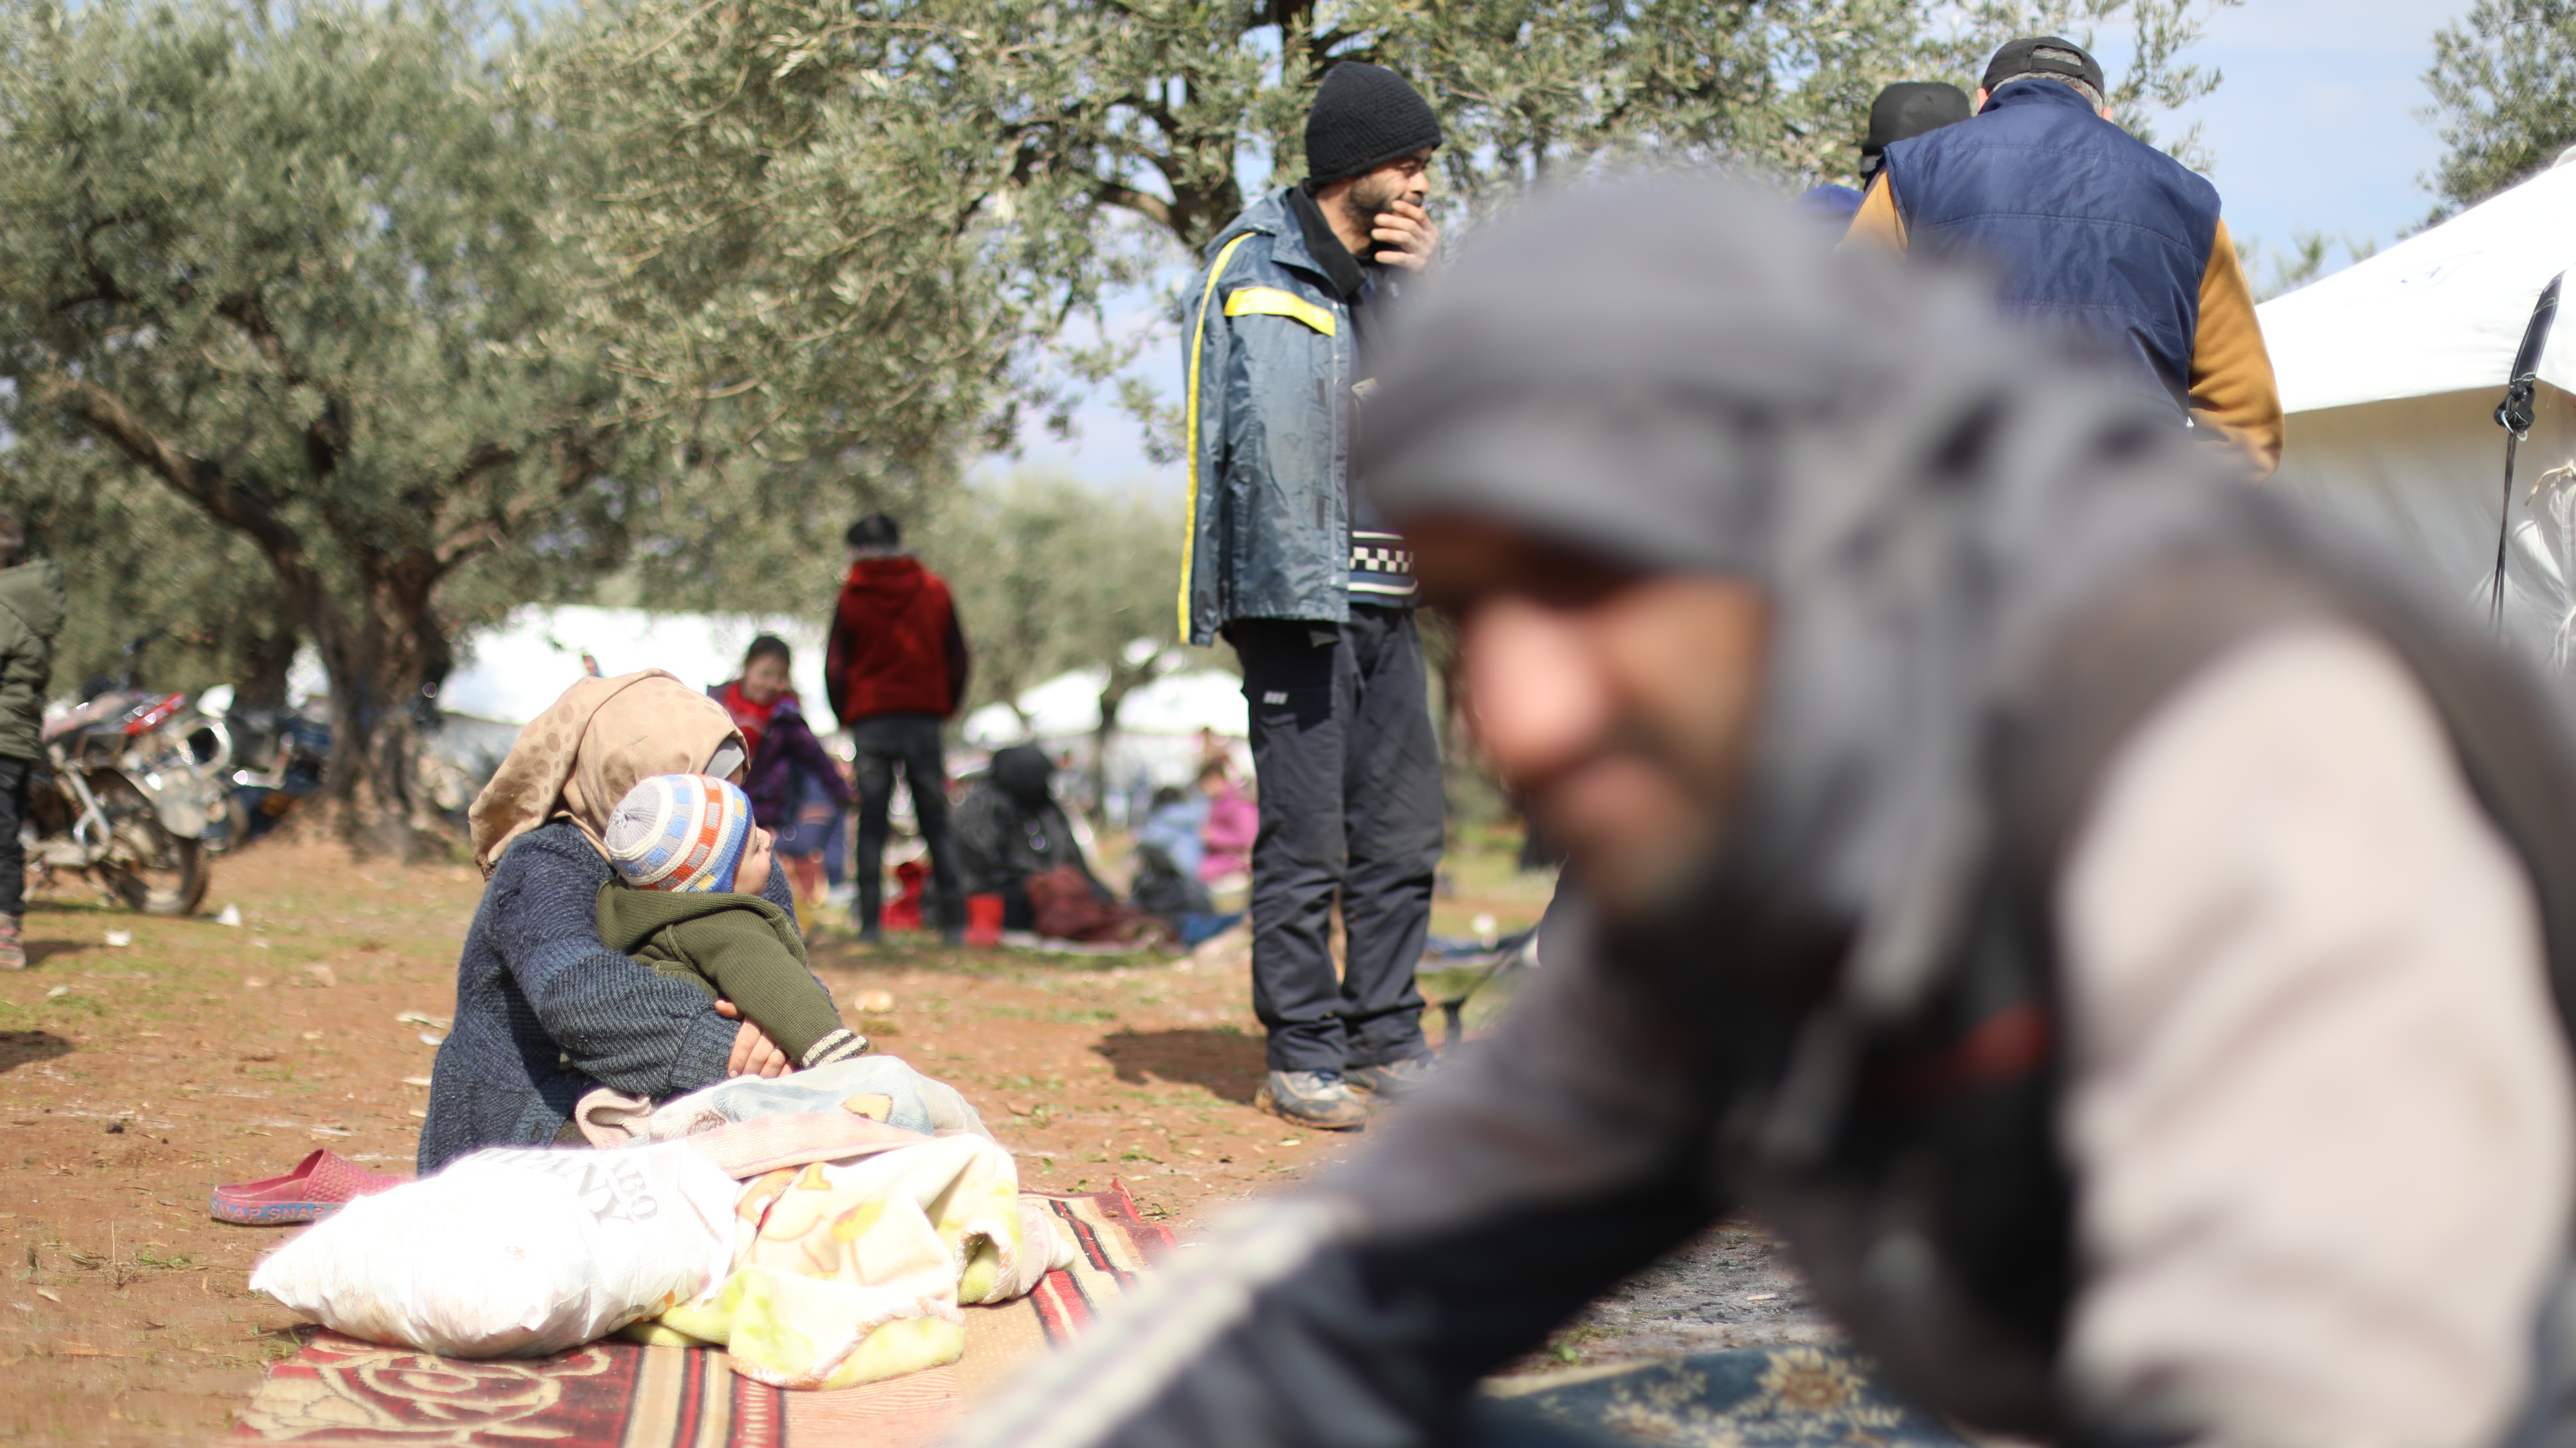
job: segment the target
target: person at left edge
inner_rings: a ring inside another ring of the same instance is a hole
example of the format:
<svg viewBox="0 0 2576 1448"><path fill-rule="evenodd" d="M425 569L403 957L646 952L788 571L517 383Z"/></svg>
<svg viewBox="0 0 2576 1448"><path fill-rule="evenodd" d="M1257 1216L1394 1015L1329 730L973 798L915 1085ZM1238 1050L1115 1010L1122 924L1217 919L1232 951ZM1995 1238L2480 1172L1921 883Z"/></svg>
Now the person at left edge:
<svg viewBox="0 0 2576 1448"><path fill-rule="evenodd" d="M1181 632L1200 647L1224 635L1243 665L1260 821L1251 861L1254 1009L1268 1032L1264 1109L1309 1128L1357 1129L1368 1114L1353 1088L1390 1099L1422 1080L1429 1064L1415 979L1444 832L1442 780L1404 542L1377 519L1348 466L1372 381L1372 342L1405 283L1435 256L1439 233L1425 211L1431 157L1443 138L1437 115L1403 78L1380 66L1346 60L1324 74L1306 124L1307 180L1266 194L1219 233L1185 305L1184 375L1190 523L1180 590ZM1348 944L1338 980L1328 936L1337 898Z"/></svg>
<svg viewBox="0 0 2576 1448"><path fill-rule="evenodd" d="M30 789L44 755L41 737L42 714L51 673L53 642L66 617L64 576L59 561L28 559L24 523L14 515L0 514L0 969L23 970L28 964L23 941L24 850L19 832L28 812Z"/></svg>

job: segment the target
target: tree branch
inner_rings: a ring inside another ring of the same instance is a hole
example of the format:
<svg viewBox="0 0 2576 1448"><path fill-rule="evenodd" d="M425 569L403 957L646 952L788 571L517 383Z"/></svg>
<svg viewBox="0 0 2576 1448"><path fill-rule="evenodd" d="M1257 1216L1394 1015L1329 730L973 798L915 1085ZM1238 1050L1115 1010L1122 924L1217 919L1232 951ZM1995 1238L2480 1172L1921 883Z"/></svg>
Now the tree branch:
<svg viewBox="0 0 2576 1448"><path fill-rule="evenodd" d="M1145 217L1178 235L1171 206L1160 198L1117 181L1100 181L1093 184L1093 196L1096 202L1129 210ZM1180 237L1185 246L1188 238Z"/></svg>
<svg viewBox="0 0 2576 1448"><path fill-rule="evenodd" d="M267 558L289 600L305 618L326 651L341 646L346 626L320 577L308 561L302 534L279 514L274 498L254 480L241 477L215 462L189 454L157 432L113 394L98 385L61 374L40 374L33 379L37 398L85 424L127 458L194 503L214 521L248 536Z"/></svg>

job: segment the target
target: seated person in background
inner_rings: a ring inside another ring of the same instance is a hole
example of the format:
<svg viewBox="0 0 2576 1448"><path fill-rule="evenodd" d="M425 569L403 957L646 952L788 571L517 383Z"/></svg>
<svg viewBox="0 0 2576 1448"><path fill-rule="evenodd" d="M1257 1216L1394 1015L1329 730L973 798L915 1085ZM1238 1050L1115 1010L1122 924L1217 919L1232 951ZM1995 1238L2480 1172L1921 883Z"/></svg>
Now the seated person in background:
<svg viewBox="0 0 2576 1448"><path fill-rule="evenodd" d="M740 677L710 691L743 735L750 758L742 788L753 804L754 824L772 832L775 851L802 900L820 899L825 889L821 851L830 829L855 800L842 763L826 751L801 713L801 702L791 683L792 653L788 644L774 635L762 634L748 645ZM822 805L820 828L804 829L802 817L809 802Z"/></svg>
<svg viewBox="0 0 2576 1448"><path fill-rule="evenodd" d="M1228 760L1219 758L1202 763L1196 784L1208 802L1206 820L1200 831L1203 853L1196 868L1200 879L1221 888L1249 877L1251 851L1260 826L1257 805L1238 786Z"/></svg>
<svg viewBox="0 0 2576 1448"><path fill-rule="evenodd" d="M1208 800L1168 785L1155 792L1154 809L1136 840L1136 858L1130 900L1134 908L1158 918L1174 931L1181 946L1192 947L1241 920L1241 913L1219 913L1209 890L1198 876L1201 828L1208 811Z"/></svg>
<svg viewBox="0 0 2576 1448"><path fill-rule="evenodd" d="M996 752L986 773L955 810L954 827L966 895L995 894L1003 898L1003 928L1021 931L1039 930L1029 887L1031 878L1068 871L1087 886L1086 893L1104 903L1115 899L1091 872L1067 818L1049 790L1054 767L1042 750L1022 744Z"/></svg>
<svg viewBox="0 0 2576 1448"><path fill-rule="evenodd" d="M1159 851L1165 861L1193 879L1197 878L1204 851L1201 833L1211 809L1207 798L1168 785L1155 789L1147 819L1137 832L1136 843L1140 851L1149 848Z"/></svg>
<svg viewBox="0 0 2576 1448"><path fill-rule="evenodd" d="M843 1026L829 995L810 972L804 942L792 914L758 894L767 885L773 856L771 833L754 825L746 793L729 782L694 774L668 774L643 779L621 799L603 836L613 875L598 894L598 929L604 944L665 976L695 981L715 997L734 1001L800 1069L865 1054L869 1043Z"/></svg>

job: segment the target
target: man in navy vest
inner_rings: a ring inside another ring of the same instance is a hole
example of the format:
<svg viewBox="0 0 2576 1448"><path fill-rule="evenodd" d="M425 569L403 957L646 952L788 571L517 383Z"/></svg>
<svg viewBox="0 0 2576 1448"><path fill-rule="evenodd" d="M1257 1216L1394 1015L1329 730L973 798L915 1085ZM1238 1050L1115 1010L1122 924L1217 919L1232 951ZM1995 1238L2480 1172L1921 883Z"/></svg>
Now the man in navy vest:
<svg viewBox="0 0 2576 1448"><path fill-rule="evenodd" d="M1890 145L1848 235L1929 256L1970 259L1995 273L2005 312L2027 322L2061 330L2107 352L2132 385L2243 450L2253 478L2267 477L2278 462L2283 424L2277 389L2242 269L2210 182L2112 123L2101 66L2080 47L2058 37L2011 40L1989 62L1970 120Z"/></svg>

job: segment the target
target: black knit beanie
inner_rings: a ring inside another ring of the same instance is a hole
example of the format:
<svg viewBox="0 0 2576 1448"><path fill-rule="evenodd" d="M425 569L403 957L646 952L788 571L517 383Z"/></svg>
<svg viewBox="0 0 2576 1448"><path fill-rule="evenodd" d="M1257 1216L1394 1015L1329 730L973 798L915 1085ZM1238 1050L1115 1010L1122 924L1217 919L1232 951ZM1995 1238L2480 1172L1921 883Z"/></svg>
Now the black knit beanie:
<svg viewBox="0 0 2576 1448"><path fill-rule="evenodd" d="M1431 107L1404 79L1389 69L1365 62L1343 61L1328 70L1319 86L1305 130L1310 186L1321 186L1366 172L1378 166L1444 141L1440 125Z"/></svg>

